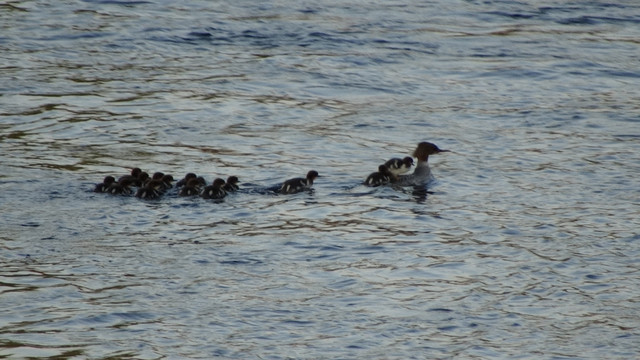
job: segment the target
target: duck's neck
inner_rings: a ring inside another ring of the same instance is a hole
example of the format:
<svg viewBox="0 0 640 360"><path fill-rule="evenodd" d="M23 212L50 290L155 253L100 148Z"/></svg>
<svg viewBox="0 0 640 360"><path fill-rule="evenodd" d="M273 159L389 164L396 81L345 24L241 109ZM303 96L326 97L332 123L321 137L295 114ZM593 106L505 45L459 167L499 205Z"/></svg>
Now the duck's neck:
<svg viewBox="0 0 640 360"><path fill-rule="evenodd" d="M416 167L425 166L429 165L428 164L428 155L425 156L417 158L418 161L417 162Z"/></svg>
<svg viewBox="0 0 640 360"><path fill-rule="evenodd" d="M428 156L423 157L419 158L418 159L417 163L414 169L413 176L418 179L422 178L426 178L430 176L430 168L428 164Z"/></svg>

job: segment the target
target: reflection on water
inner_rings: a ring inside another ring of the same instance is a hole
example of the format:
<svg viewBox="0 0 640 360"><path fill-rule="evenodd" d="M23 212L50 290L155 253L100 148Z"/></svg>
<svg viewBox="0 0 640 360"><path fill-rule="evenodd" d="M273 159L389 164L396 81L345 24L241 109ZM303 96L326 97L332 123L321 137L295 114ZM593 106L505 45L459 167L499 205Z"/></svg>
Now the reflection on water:
<svg viewBox="0 0 640 360"><path fill-rule="evenodd" d="M640 115L637 87L638 5L594 2L568 5L531 2L335 4L235 4L86 1L34 6L28 2L0 6L2 70L0 74L0 303L0 356L11 358L401 358L633 358L638 356L637 279L639 135L633 127ZM194 171L209 180L237 174L243 189L218 202L179 197L174 190L155 202L91 192L106 175L123 175L133 167L181 176ZM424 187L365 187L361 181L387 158L408 155L419 141L432 141L454 152L429 159L436 179ZM284 196L268 191L290 177L303 176L310 168L321 172L312 192Z"/></svg>

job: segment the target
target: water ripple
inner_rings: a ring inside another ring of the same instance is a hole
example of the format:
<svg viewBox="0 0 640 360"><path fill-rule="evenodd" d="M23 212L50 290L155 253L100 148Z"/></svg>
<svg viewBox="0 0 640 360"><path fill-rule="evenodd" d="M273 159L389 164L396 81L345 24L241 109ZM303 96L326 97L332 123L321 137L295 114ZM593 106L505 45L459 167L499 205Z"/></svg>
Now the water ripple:
<svg viewBox="0 0 640 360"><path fill-rule="evenodd" d="M639 120L636 61L638 52L637 5L629 3L540 4L531 1L406 3L362 4L347 1L333 4L165 2L99 0L36 5L26 3L1 5L0 158L0 292L2 299L0 357L45 358L344 358L412 359L421 358L633 358L638 356L637 286L638 256L638 132L631 126ZM155 202L92 192L105 175L125 175L133 167L170 173L179 178L192 170L208 179L238 175L243 189L219 202L179 197L174 189ZM364 187L362 180L388 158L409 155L417 142L427 140L454 151L428 158L436 180L420 188ZM312 168L322 173L312 192L283 197L273 192L284 179L303 175Z"/></svg>

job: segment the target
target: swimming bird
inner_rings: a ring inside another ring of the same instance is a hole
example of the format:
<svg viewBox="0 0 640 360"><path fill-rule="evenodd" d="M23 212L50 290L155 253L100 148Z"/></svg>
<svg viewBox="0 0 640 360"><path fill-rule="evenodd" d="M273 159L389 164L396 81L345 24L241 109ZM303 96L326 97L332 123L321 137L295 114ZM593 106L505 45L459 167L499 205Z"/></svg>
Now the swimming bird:
<svg viewBox="0 0 640 360"><path fill-rule="evenodd" d="M142 187L151 180L148 173L143 171L138 175L137 179L134 179L133 182L133 186Z"/></svg>
<svg viewBox="0 0 640 360"><path fill-rule="evenodd" d="M187 185L188 181L192 179L196 179L197 177L198 176L194 173L190 172L186 174L184 178L178 181L175 185L177 187L181 187Z"/></svg>
<svg viewBox="0 0 640 360"><path fill-rule="evenodd" d="M380 186L386 184L395 179L395 174L391 173L388 167L385 164L379 165L378 172L374 172L369 175L364 182L365 186L375 187Z"/></svg>
<svg viewBox="0 0 640 360"><path fill-rule="evenodd" d="M164 175L165 174L159 171L155 171L152 176L147 176L150 174L147 174L146 179L145 178L142 182L142 186L146 186L149 181L154 180L162 181L162 178ZM140 175L144 177L144 175L140 174Z"/></svg>
<svg viewBox="0 0 640 360"><path fill-rule="evenodd" d="M201 186L203 187L207 185L206 181L203 176L198 176L196 179L200 185Z"/></svg>
<svg viewBox="0 0 640 360"><path fill-rule="evenodd" d="M451 150L444 150L439 148L435 144L428 142L420 142L412 154L418 161L412 174L406 175L399 175L396 183L402 186L411 185L419 185L427 183L431 178L431 171L428 162L428 156L444 152L448 152Z"/></svg>
<svg viewBox="0 0 640 360"><path fill-rule="evenodd" d="M306 178L295 178L285 181L282 185L280 189L280 193L287 194L291 194L303 191L311 188L315 179L320 176L316 170L312 170L307 173Z"/></svg>
<svg viewBox="0 0 640 360"><path fill-rule="evenodd" d="M237 176L229 176L227 179L226 183L224 184L223 189L227 192L234 192L238 190L239 190L239 186L237 185L239 180Z"/></svg>
<svg viewBox="0 0 640 360"><path fill-rule="evenodd" d="M164 174L160 180L162 185L161 186L161 191L165 191L173 187L172 183L174 180L173 176L169 174Z"/></svg>
<svg viewBox="0 0 640 360"><path fill-rule="evenodd" d="M384 163L384 164L393 175L397 176L408 172L413 165L414 161L412 157L407 156L402 159L400 158L393 158Z"/></svg>
<svg viewBox="0 0 640 360"><path fill-rule="evenodd" d="M200 194L201 190L201 185L200 181L196 178L194 177L189 180L180 190L178 194L180 196L195 196Z"/></svg>
<svg viewBox="0 0 640 360"><path fill-rule="evenodd" d="M224 179L216 178L211 185L205 187L201 193L201 197L205 199L221 199L225 197L227 193L223 188L225 184Z"/></svg>
<svg viewBox="0 0 640 360"><path fill-rule="evenodd" d="M96 185L93 192L102 193L106 192L108 188L111 184L115 183L115 178L112 176L106 176L101 184L96 184Z"/></svg>
<svg viewBox="0 0 640 360"><path fill-rule="evenodd" d="M115 195L131 195L133 191L130 187L131 187L135 179L127 177L123 177L117 182L112 183L105 192Z"/></svg>
<svg viewBox="0 0 640 360"><path fill-rule="evenodd" d="M139 168L138 169L137 167L132 169L130 174L122 176L118 179L118 183L119 182L125 179L129 180L131 186L142 186L144 182L148 179L149 176L148 173L144 172Z"/></svg>
<svg viewBox="0 0 640 360"><path fill-rule="evenodd" d="M161 180L165 174L161 172L155 172L151 177L152 180Z"/></svg>
<svg viewBox="0 0 640 360"><path fill-rule="evenodd" d="M147 183L144 187L139 188L135 195L137 197L143 199L158 199L162 194L162 188L163 184L161 180L153 179Z"/></svg>

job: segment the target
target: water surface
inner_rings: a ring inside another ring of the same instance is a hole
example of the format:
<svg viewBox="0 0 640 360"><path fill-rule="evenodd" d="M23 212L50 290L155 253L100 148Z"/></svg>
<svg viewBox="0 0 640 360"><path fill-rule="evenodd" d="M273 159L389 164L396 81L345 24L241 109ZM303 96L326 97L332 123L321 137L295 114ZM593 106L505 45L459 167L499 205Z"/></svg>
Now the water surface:
<svg viewBox="0 0 640 360"><path fill-rule="evenodd" d="M468 1L394 2L237 2L89 1L16 2L0 5L0 306L0 356L11 358L57 358L410 359L465 358L628 359L640 356L639 283L640 173L639 6L634 2ZM219 202L180 198L170 193L157 202L92 193L92 187L106 175L123 175L136 166L181 177L190 170L208 178L239 175L244 190ZM363 187L360 182L386 158L409 155L419 141L430 141L454 152L430 157L434 180L427 189ZM313 169L321 172L312 192L283 197L260 191Z"/></svg>

